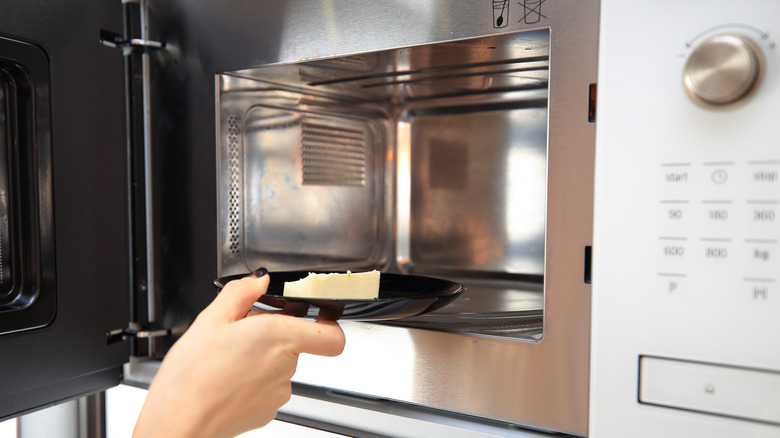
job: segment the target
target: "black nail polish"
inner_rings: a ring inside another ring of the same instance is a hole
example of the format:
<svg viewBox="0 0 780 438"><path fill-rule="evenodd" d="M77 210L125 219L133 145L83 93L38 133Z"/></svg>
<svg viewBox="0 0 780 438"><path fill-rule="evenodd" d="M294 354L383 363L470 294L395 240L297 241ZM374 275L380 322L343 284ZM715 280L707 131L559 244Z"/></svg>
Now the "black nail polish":
<svg viewBox="0 0 780 438"><path fill-rule="evenodd" d="M260 267L255 270L251 273L250 274L251 277L256 278L260 278L268 274L268 270L264 267Z"/></svg>

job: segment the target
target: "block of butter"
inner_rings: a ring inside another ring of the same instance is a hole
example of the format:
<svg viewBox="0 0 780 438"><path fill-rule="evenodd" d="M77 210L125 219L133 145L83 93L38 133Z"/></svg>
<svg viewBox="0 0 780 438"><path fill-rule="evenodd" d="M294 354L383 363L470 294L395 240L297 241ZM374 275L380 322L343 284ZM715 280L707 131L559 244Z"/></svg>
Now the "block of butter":
<svg viewBox="0 0 780 438"><path fill-rule="evenodd" d="M348 271L344 274L333 273L323 274L310 273L307 277L297 281L285 282L284 286L283 295L288 297L339 299L376 299L379 295L379 289L380 271L374 270L369 272L355 273Z"/></svg>

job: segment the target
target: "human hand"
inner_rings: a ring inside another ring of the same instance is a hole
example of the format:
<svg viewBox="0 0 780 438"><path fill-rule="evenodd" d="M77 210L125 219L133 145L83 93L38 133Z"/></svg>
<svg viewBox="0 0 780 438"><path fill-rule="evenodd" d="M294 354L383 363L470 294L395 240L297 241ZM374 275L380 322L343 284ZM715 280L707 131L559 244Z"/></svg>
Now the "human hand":
<svg viewBox="0 0 780 438"><path fill-rule="evenodd" d="M311 321L278 314L250 311L254 302L266 292L270 280L266 275L259 278L248 277L228 283L217 297L196 319L191 326L166 355L152 383L134 431L134 438L168 437L231 437L267 424L275 417L277 411L291 396L291 378L294 374L300 352L334 357L342 352L345 344L344 334L337 322L323 321Z"/></svg>

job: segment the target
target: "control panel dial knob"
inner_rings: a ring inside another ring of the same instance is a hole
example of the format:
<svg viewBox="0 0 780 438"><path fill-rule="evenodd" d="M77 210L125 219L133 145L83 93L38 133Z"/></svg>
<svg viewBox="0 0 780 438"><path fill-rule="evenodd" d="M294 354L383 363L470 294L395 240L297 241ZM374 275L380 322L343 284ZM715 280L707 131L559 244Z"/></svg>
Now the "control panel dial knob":
<svg viewBox="0 0 780 438"><path fill-rule="evenodd" d="M748 38L740 35L728 34L722 34L708 38L697 46L690 55L684 68L684 87L693 101L704 106L722 106L736 103L750 94L755 88L760 75L761 65L760 49Z"/></svg>

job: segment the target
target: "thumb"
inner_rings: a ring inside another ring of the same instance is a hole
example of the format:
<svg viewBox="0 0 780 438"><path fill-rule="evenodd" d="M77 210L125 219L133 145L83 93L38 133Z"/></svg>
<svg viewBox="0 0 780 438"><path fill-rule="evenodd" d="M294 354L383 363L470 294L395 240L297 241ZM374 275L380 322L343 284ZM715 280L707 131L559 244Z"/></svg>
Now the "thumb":
<svg viewBox="0 0 780 438"><path fill-rule="evenodd" d="M266 293L270 280L267 274L260 277L250 276L231 281L225 285L222 290L209 307L209 312L220 318L225 319L231 322L242 319L252 308L253 303L260 297Z"/></svg>

